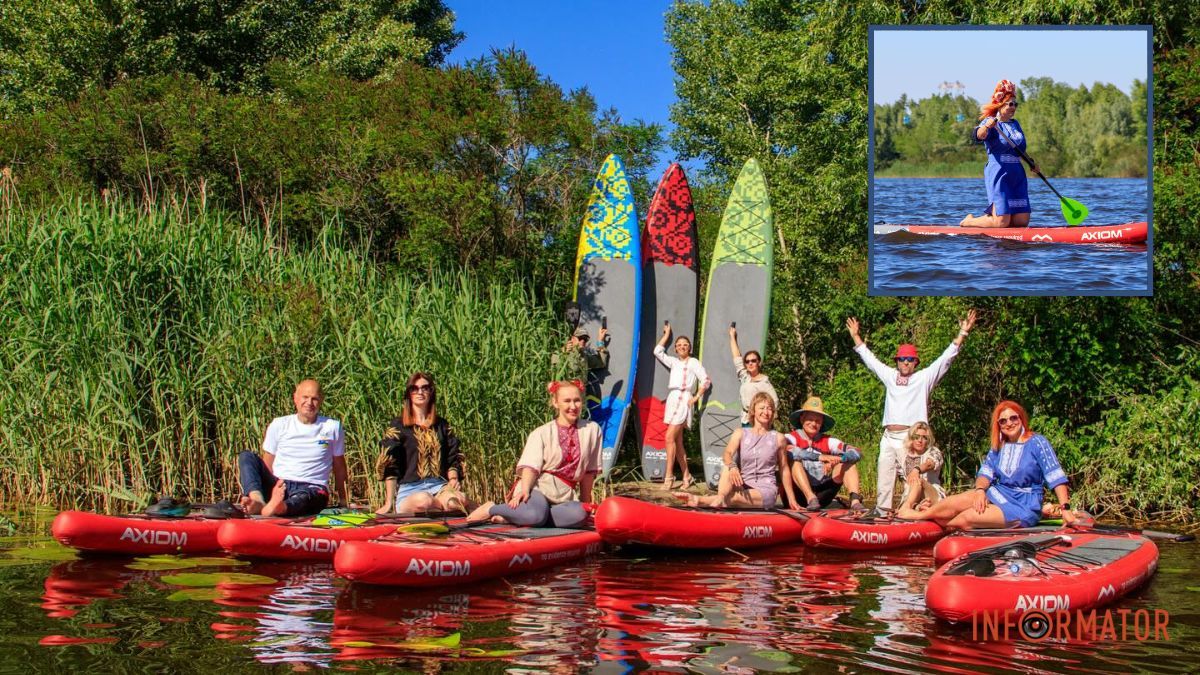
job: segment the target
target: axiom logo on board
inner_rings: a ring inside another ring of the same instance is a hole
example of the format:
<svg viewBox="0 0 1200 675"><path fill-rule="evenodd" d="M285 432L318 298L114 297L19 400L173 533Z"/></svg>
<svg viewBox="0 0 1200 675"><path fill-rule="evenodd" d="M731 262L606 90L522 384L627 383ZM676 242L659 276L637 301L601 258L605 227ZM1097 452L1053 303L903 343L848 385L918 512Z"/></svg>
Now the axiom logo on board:
<svg viewBox="0 0 1200 675"><path fill-rule="evenodd" d="M773 535L773 527L771 526L762 525L756 526L749 525L744 528L743 539L762 539L771 538Z"/></svg>
<svg viewBox="0 0 1200 675"><path fill-rule="evenodd" d="M1051 639L1059 641L1168 641L1169 611L1160 609L1139 609L1052 611L1035 609L1023 612L1010 610L977 612L972 614L972 640L1006 640L1018 638L1036 642Z"/></svg>
<svg viewBox="0 0 1200 675"><path fill-rule="evenodd" d="M1091 232L1085 232L1081 234L1081 241L1095 241L1117 239L1123 238L1124 231L1120 230L1101 230L1103 231Z"/></svg>
<svg viewBox="0 0 1200 675"><path fill-rule="evenodd" d="M1069 609L1070 605L1070 598L1066 595L1019 595L1015 607L1016 610L1028 610L1033 609L1050 611L1065 610Z"/></svg>
<svg viewBox="0 0 1200 675"><path fill-rule="evenodd" d="M871 544L888 544L888 537L886 533L855 530L851 534L851 541L854 541Z"/></svg>
<svg viewBox="0 0 1200 675"><path fill-rule="evenodd" d="M187 546L187 533L164 531L127 527L120 537L119 541L177 547Z"/></svg>
<svg viewBox="0 0 1200 675"><path fill-rule="evenodd" d="M290 549L300 551L326 553L336 552L340 544L338 541L320 538L296 536L288 534L279 546L283 549Z"/></svg>
<svg viewBox="0 0 1200 675"><path fill-rule="evenodd" d="M427 560L412 558L404 573L435 577L468 576L471 572L471 561L455 561Z"/></svg>
<svg viewBox="0 0 1200 675"><path fill-rule="evenodd" d="M532 564L533 561L531 556L526 553L521 553L513 556L509 564L510 568L517 565L527 565Z"/></svg>
<svg viewBox="0 0 1200 675"><path fill-rule="evenodd" d="M666 461L666 451L654 450L648 450L643 453L645 459L650 460L657 460Z"/></svg>
<svg viewBox="0 0 1200 675"><path fill-rule="evenodd" d="M1050 242L1054 239L1049 235L1034 235L1031 237L1031 241L1041 241Z"/></svg>

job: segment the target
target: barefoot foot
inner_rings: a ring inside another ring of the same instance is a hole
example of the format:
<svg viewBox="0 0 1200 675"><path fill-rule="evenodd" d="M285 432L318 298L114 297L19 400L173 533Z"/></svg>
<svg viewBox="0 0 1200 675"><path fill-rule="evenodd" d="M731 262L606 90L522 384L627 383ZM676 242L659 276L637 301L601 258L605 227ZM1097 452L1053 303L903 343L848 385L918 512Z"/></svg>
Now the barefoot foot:
<svg viewBox="0 0 1200 675"><path fill-rule="evenodd" d="M285 484L283 480L278 480L272 491L270 499L262 510L262 515L267 516L282 516L286 514L286 508L284 501L286 494Z"/></svg>
<svg viewBox="0 0 1200 675"><path fill-rule="evenodd" d="M256 491L250 495L244 496L239 500L239 504L248 515L260 515L265 505L260 493Z"/></svg>
<svg viewBox="0 0 1200 675"><path fill-rule="evenodd" d="M482 504L469 514L466 519L469 523L484 522L491 519L490 508L496 504L492 501L489 501Z"/></svg>

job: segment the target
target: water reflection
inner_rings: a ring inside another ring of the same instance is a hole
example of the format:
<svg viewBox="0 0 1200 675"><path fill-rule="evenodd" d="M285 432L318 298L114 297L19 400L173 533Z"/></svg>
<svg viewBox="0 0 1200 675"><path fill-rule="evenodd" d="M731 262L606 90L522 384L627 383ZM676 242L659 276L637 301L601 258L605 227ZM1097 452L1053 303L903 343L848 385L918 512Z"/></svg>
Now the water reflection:
<svg viewBox="0 0 1200 675"><path fill-rule="evenodd" d="M24 637L0 636L0 652L10 659L32 645L54 663L119 664L134 648L160 647L145 657L178 658L179 645L229 666L256 664L289 668L398 668L432 673L476 668L547 672L672 670L694 672L788 672L816 670L971 673L996 672L1193 671L1200 623L1193 606L1200 580L1190 546L1164 547L1160 572L1148 589L1121 602L1120 609L1171 609L1171 643L978 641L969 628L935 621L925 610L923 593L932 570L930 549L839 555L796 547L763 550L744 556L726 552L677 556L630 550L555 569L482 584L417 591L353 585L337 578L328 564L258 563L235 570L271 578L271 583L225 584L179 599L180 585L163 580L174 572L129 569L127 559L87 559L0 570L9 590Z"/></svg>

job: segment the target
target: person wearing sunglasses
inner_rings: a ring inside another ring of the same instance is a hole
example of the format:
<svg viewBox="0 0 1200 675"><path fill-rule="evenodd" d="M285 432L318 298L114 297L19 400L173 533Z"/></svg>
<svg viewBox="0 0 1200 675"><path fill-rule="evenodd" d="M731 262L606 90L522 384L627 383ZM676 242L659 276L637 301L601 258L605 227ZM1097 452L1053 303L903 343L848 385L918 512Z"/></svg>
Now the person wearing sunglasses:
<svg viewBox="0 0 1200 675"><path fill-rule="evenodd" d="M731 325L729 329L730 349L736 373L741 384L739 392L742 404L741 425L744 429L751 427L751 403L758 393L764 393L769 396L775 408L778 409L779 403L777 394L767 375L762 372L762 354L755 349L742 354L738 346L736 326Z"/></svg>
<svg viewBox="0 0 1200 675"><path fill-rule="evenodd" d="M884 427L879 446L876 509L891 510L898 467L903 464L904 444L911 426L918 421L928 421L928 402L932 390L946 373L976 321L977 313L972 309L960 323L960 331L943 353L930 366L918 371L917 367L920 363L916 347L911 344L899 345L894 358L895 367L888 366L879 361L867 346L860 334L859 322L853 316L847 319L846 326L855 344L854 349L866 365L884 385L886 392L882 423Z"/></svg>
<svg viewBox="0 0 1200 675"><path fill-rule="evenodd" d="M946 492L941 484L940 473L943 462L943 455L936 445L931 427L926 421L920 421L910 427L904 445L903 462L898 465L899 475L904 482L904 491L900 499L901 510L908 508L919 510L927 509L946 497Z"/></svg>
<svg viewBox="0 0 1200 675"><path fill-rule="evenodd" d="M250 451L243 451L238 458L240 479L243 494L240 503L247 514L270 516L297 516L314 514L325 508L329 501L328 481L332 471L340 504L348 504L347 467L344 455L345 441L341 422L319 414L324 397L320 384L316 380L306 379L297 384L292 398L297 413L276 418L269 424L263 440L261 457Z"/></svg>
<svg viewBox="0 0 1200 675"><path fill-rule="evenodd" d="M665 401L664 422L667 426L665 441L667 453L665 475L662 487L667 490L674 489L673 471L677 463L682 473L681 489L686 490L696 483L688 467L683 438L684 429L691 427L694 407L711 385L710 378L699 360L691 356L691 343L688 337L679 335L674 342L675 356L667 355L665 348L671 336L670 322L665 322L660 340L654 347L653 353L659 362L670 370L668 385L669 391Z"/></svg>
<svg viewBox="0 0 1200 675"><path fill-rule="evenodd" d="M459 440L448 421L437 413L437 389L432 375L418 371L407 379L401 415L391 420L380 442L381 449L376 462L377 477L385 483L386 495L385 502L375 513L414 513L432 511L465 511L466 501L461 485L465 477L464 457Z"/></svg>
<svg viewBox="0 0 1200 675"><path fill-rule="evenodd" d="M968 214L959 224L965 227L984 227L995 228L1028 226L1031 212L1027 177L1018 154L1026 149L1026 138L1020 123L1014 118L1018 105L1015 96L1015 85L1007 80L1002 80L996 85L990 101L982 106L979 117L981 121L972 134L973 140L985 146L988 159L985 169L985 182L989 204L983 215ZM1036 164L1030 170L1037 172Z"/></svg>
<svg viewBox="0 0 1200 675"><path fill-rule="evenodd" d="M1007 399L996 405L991 416L990 449L977 474L974 489L950 496L926 510L900 513L903 517L921 520L933 520L950 529L1031 527L1037 524L1043 513L1044 486L1049 487L1057 498L1064 525L1071 525L1079 518L1069 501L1068 480L1050 443L1044 436L1030 430L1028 414L1021 405Z"/></svg>

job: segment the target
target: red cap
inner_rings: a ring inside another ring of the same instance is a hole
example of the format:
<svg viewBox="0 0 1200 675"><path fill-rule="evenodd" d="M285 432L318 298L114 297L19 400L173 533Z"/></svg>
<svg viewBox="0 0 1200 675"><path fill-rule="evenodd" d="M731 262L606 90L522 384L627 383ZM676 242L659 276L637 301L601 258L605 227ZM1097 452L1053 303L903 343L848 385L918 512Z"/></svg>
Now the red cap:
<svg viewBox="0 0 1200 675"><path fill-rule="evenodd" d="M909 357L918 358L918 354L915 345L905 343L907 344L902 344L898 347L894 358Z"/></svg>

